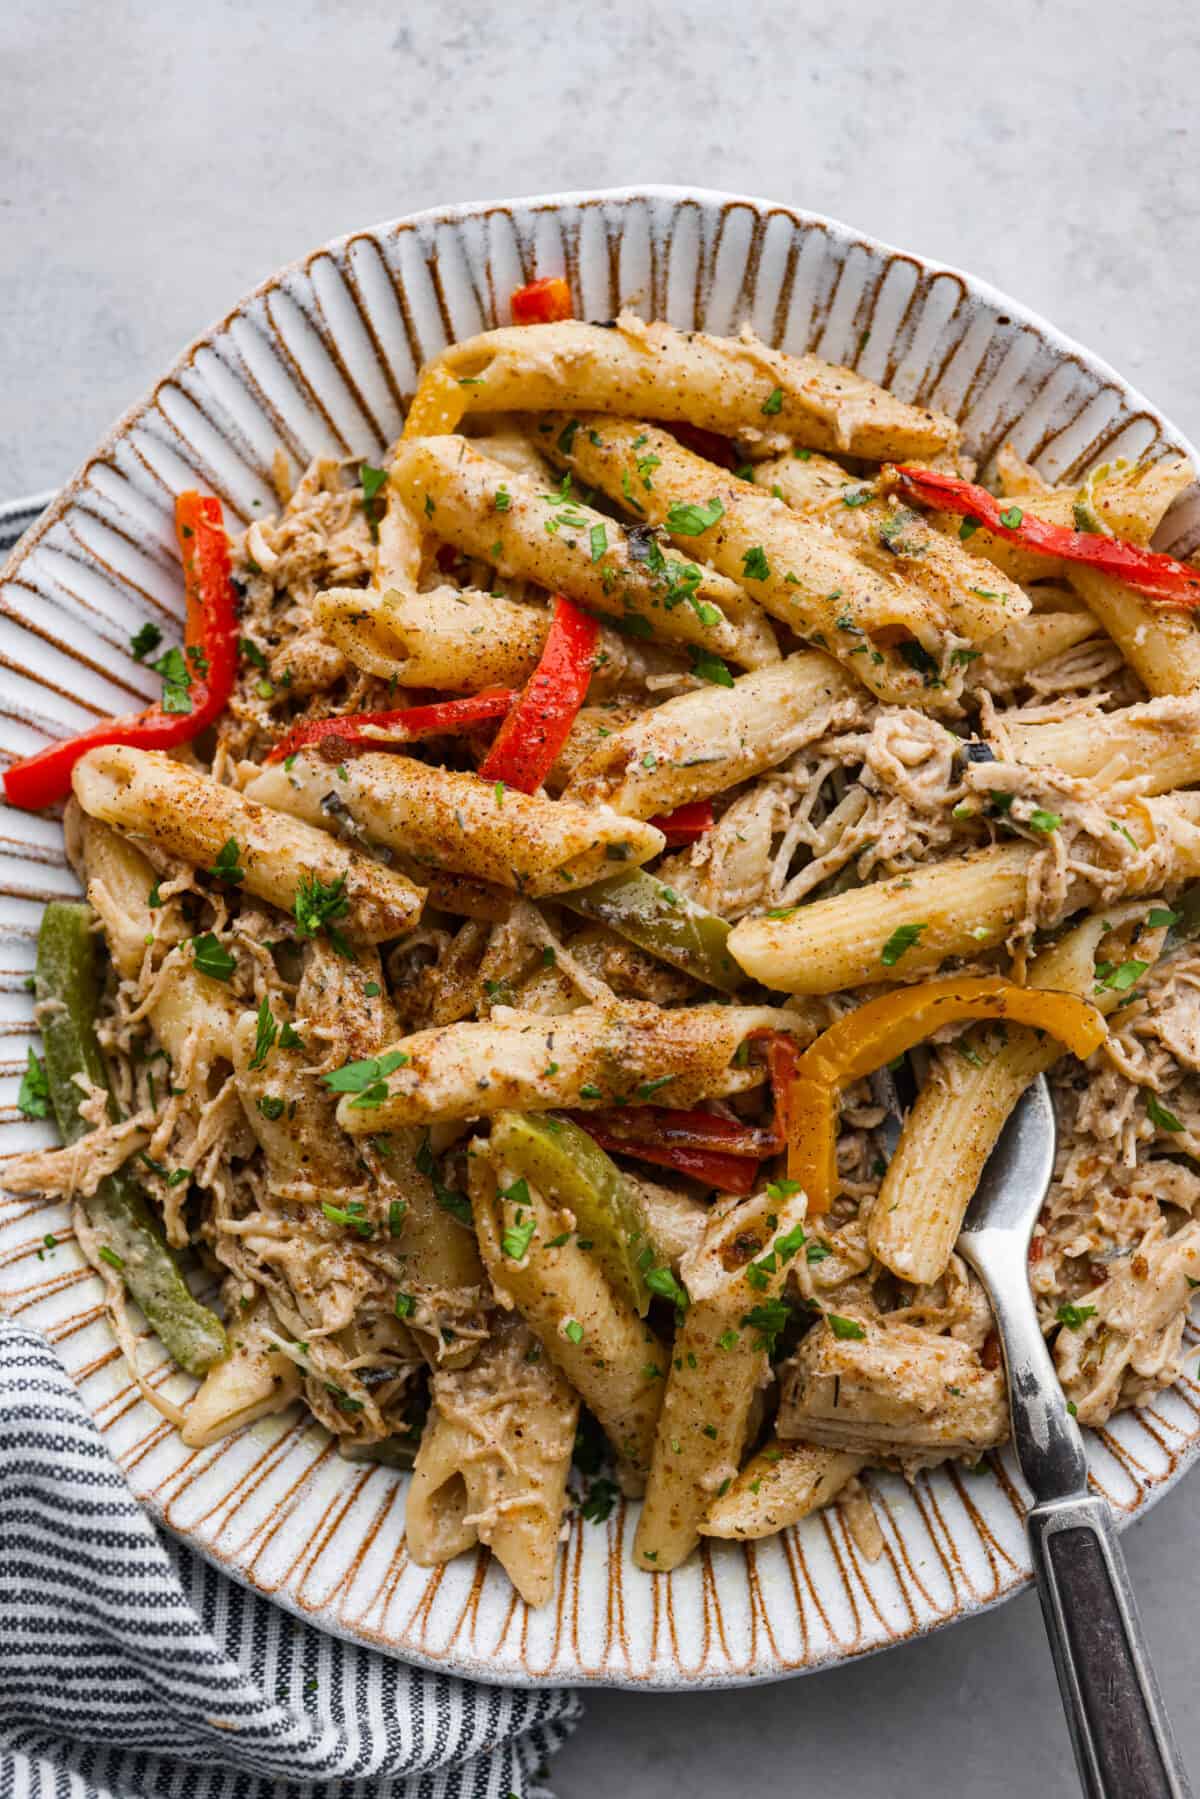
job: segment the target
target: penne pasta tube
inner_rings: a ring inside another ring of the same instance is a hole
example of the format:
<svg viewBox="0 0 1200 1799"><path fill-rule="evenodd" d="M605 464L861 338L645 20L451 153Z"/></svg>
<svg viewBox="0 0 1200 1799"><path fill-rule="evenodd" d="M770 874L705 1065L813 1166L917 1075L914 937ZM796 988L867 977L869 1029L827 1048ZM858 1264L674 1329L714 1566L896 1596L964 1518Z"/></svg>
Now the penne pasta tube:
<svg viewBox="0 0 1200 1799"><path fill-rule="evenodd" d="M299 1370L288 1356L272 1347L262 1332L275 1323L268 1304L260 1298L238 1321L238 1330L229 1354L210 1369L186 1407L181 1436L184 1444L193 1449L206 1447L259 1418L282 1411L299 1397L302 1383Z"/></svg>
<svg viewBox="0 0 1200 1799"><path fill-rule="evenodd" d="M1012 622L987 642L978 660L972 663L968 676L968 684L976 686L990 681L1005 685L1017 685L1051 659L1100 634L1100 628L1095 618L1083 608L1075 611L1038 612Z"/></svg>
<svg viewBox="0 0 1200 1799"><path fill-rule="evenodd" d="M535 666L550 625L549 610L476 591L444 587L427 592L334 588L317 594L312 615L324 634L358 670L401 684L460 692L475 692L489 686L520 686Z"/></svg>
<svg viewBox="0 0 1200 1799"><path fill-rule="evenodd" d="M755 1396L771 1377L767 1345L778 1328L771 1308L788 1277L789 1265L803 1243L806 1199L799 1191L780 1199L763 1192L744 1202L715 1209L699 1248L684 1258L682 1272L689 1302L676 1334L666 1391L657 1425L651 1470L634 1546L635 1562L651 1571L665 1572L679 1565L698 1544L701 1523L711 1504L737 1476Z"/></svg>
<svg viewBox="0 0 1200 1799"><path fill-rule="evenodd" d="M556 1209L534 1185L510 1180L501 1145L490 1151L479 1145L471 1158L469 1182L481 1252L500 1304L520 1311L548 1357L562 1372L596 1417L620 1459L626 1490L640 1491L650 1465L655 1423L661 1403L669 1352L655 1333L611 1287L595 1258L579 1245L572 1215Z"/></svg>
<svg viewBox="0 0 1200 1799"><path fill-rule="evenodd" d="M773 1535L828 1504L866 1464L867 1456L803 1441L774 1438L748 1461L724 1494L714 1501L699 1526L700 1535L735 1540L751 1540Z"/></svg>
<svg viewBox="0 0 1200 1799"><path fill-rule="evenodd" d="M935 1060L906 1120L886 1172L868 1224L868 1245L876 1259L898 1276L916 1285L930 1285L945 1273L967 1207L1006 1120L1028 1084L1062 1058L1062 1046L1035 1030L1009 1024L1000 1036L987 1027L972 1029L960 1039L962 1061L949 1068ZM1093 916L1036 958L1029 967L1027 984L1090 998L1105 1014L1128 1002L1129 994L1112 989L1097 991L1095 954L1113 919Z"/></svg>
<svg viewBox="0 0 1200 1799"><path fill-rule="evenodd" d="M403 442L392 465L392 480L411 505L429 518L431 530L466 553L493 563L504 577L520 576L619 622L630 634L691 646L751 668L777 659L779 653L769 621L738 583L692 562L670 560L656 538L632 533L563 490L555 493L489 459L463 438L437 437Z"/></svg>
<svg viewBox="0 0 1200 1799"><path fill-rule="evenodd" d="M327 834L261 804L162 753L119 746L93 749L77 763L73 777L74 793L85 812L123 830L139 834L197 866L210 869L233 839L246 891L290 913L307 882L339 887L346 904L346 930L374 942L401 936L417 922L424 893L405 876L331 840Z"/></svg>
<svg viewBox="0 0 1200 1799"><path fill-rule="evenodd" d="M563 797L584 804L607 803L623 814L644 819L722 791L780 763L841 720L856 716L858 686L831 658L818 652L801 652L775 665L737 677L730 687L709 687L675 696L604 739L573 774Z"/></svg>
<svg viewBox="0 0 1200 1799"><path fill-rule="evenodd" d="M744 1091L765 1079L764 1066L747 1060L735 1064L738 1050L756 1030L795 1030L808 1042L816 1029L800 1012L771 1007L709 1004L675 1008L634 1001L605 1006L587 1005L565 1014L545 1015L496 1006L487 1021L467 1021L419 1032L389 1045L388 1054L405 1058L386 1076L386 1096L364 1108L347 1099L339 1108L339 1123L354 1136L370 1135L399 1126L487 1116L506 1109L544 1111L556 1108L646 1102L653 1096L675 1107L688 1107L703 1099Z"/></svg>
<svg viewBox="0 0 1200 1799"><path fill-rule="evenodd" d="M1153 602L1108 576L1079 565L1071 565L1069 581L1117 645L1124 658L1152 695L1188 695L1200 689L1200 636L1193 614Z"/></svg>
<svg viewBox="0 0 1200 1799"><path fill-rule="evenodd" d="M1026 910L1028 870L1039 849L1029 842L1003 844L908 871L903 875L804 905L783 918L744 918L729 935L728 950L747 973L771 988L802 994L826 994L855 986L930 973L948 957L973 955L1000 942ZM1114 829L1126 831L1148 854L1131 868L1126 893L1151 892L1200 875L1200 794L1185 793L1136 803L1113 820ZM1093 891L1084 879L1074 876L1068 891L1067 912L1091 904Z"/></svg>
<svg viewBox="0 0 1200 1799"><path fill-rule="evenodd" d="M336 772L317 755L299 754L290 770L281 763L263 769L246 785L246 798L278 816L294 815L319 828L318 837L348 818L367 840L388 847L420 870L442 869L535 897L586 886L619 867L633 868L655 857L664 847L663 833L651 825L623 817L607 807L588 808L484 781L474 774L439 768L396 753L372 752L351 758ZM387 873L380 864L368 861L366 866Z"/></svg>
<svg viewBox="0 0 1200 1799"><path fill-rule="evenodd" d="M999 571L983 580L977 560L968 554L958 540L940 531L924 515L856 478L831 459L808 453L791 453L755 465L755 483L783 500L805 519L826 527L878 571L899 572L906 581L925 591L958 635L978 644L1024 616L1031 604L1019 586Z"/></svg>
<svg viewBox="0 0 1200 1799"><path fill-rule="evenodd" d="M551 1597L579 1406L578 1399L549 1358L534 1356L536 1342L520 1318L498 1322L472 1362L464 1368L436 1373L431 1382L433 1409L417 1453L406 1502L406 1543L409 1555L420 1566L437 1565L481 1541L489 1547L526 1603L537 1608Z"/></svg>
<svg viewBox="0 0 1200 1799"><path fill-rule="evenodd" d="M88 900L102 922L113 963L122 980L137 978L151 938L155 957L185 939L164 933L161 912L148 904L156 872L137 847L105 823L84 814L70 826L78 834ZM161 967L147 1007L150 1023L174 1069L189 1068L189 1081L199 1106L209 1097L210 1075L232 1059L234 1035L242 1008L225 983L199 971L190 958L171 958Z"/></svg>
<svg viewBox="0 0 1200 1799"><path fill-rule="evenodd" d="M575 321L494 330L450 346L424 370L406 430L453 429L468 412L580 409L684 421L726 435L777 433L816 448L880 460L933 455L957 445L959 429L946 415L905 403L861 375L808 354L794 355L772 348L747 332L737 340L678 330L660 320L648 324L626 311L607 327Z"/></svg>
<svg viewBox="0 0 1200 1799"><path fill-rule="evenodd" d="M894 569L878 571L824 525L805 520L780 499L697 456L656 425L589 414L579 421L566 462L582 479L704 557L726 576L742 581L762 607L801 636L825 649L882 699L929 708L945 705L957 665L951 664L951 624L940 604ZM1002 613L980 633L986 638L1002 620ZM851 492L872 492L861 484Z"/></svg>
<svg viewBox="0 0 1200 1799"><path fill-rule="evenodd" d="M1051 767L1069 775L1088 778L1103 786L1136 781L1139 792L1160 794L1200 781L1200 698L1199 694L1162 697L1111 712L1073 717L1046 723L1022 723L1018 717L1005 721L1004 732L1015 758L1029 766Z"/></svg>

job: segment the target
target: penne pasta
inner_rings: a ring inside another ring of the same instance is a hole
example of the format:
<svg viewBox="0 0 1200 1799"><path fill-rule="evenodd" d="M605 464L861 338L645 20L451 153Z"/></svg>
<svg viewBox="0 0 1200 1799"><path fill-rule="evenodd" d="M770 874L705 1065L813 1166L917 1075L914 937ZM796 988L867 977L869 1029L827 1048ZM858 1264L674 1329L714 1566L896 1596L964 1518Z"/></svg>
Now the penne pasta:
<svg viewBox="0 0 1200 1799"><path fill-rule="evenodd" d="M593 409L628 416L679 420L727 435L777 433L815 448L880 459L931 456L957 445L958 429L946 415L905 403L859 374L809 355L792 355L772 348L748 333L736 340L680 331L659 320L649 324L626 311L610 327L573 321L495 330L448 347L424 372L405 431L453 430L467 413L527 410Z"/></svg>
<svg viewBox="0 0 1200 1799"><path fill-rule="evenodd" d="M689 1301L678 1329L655 1439L652 1465L634 1547L635 1562L650 1571L665 1572L679 1565L698 1543L701 1523L711 1504L735 1478L743 1452L755 1394L769 1379L770 1306L788 1277L789 1265L803 1243L804 1193L778 1197L763 1192L746 1201L715 1208L699 1248L684 1258L681 1270Z"/></svg>
<svg viewBox="0 0 1200 1799"><path fill-rule="evenodd" d="M865 1455L802 1441L774 1438L750 1459L723 1495L713 1501L698 1528L702 1536L739 1540L753 1540L778 1533L831 1502L868 1462Z"/></svg>
<svg viewBox="0 0 1200 1799"><path fill-rule="evenodd" d="M971 666L967 680L973 686L1012 687L1020 684L1049 660L1100 634L1098 621L1084 608L1072 611L1035 612L1006 626L987 642L977 660Z"/></svg>
<svg viewBox="0 0 1200 1799"><path fill-rule="evenodd" d="M273 1347L264 1332L271 1324L270 1309L260 1300L239 1321L238 1336L229 1354L210 1369L188 1404L180 1435L190 1449L205 1448L260 1418L286 1409L299 1397L302 1383L299 1371L289 1357Z"/></svg>
<svg viewBox="0 0 1200 1799"><path fill-rule="evenodd" d="M929 709L945 708L964 664L951 659L959 641L940 603L893 568L876 570L826 526L802 518L783 501L701 458L655 425L586 413L578 423L565 462L580 478L701 554L725 575L742 581L764 609L801 636L827 650L879 698ZM1007 615L1001 602L975 629L980 640L994 633ZM1023 613L1029 604L1021 595L1012 605ZM847 494L874 492L860 485Z"/></svg>
<svg viewBox="0 0 1200 1799"><path fill-rule="evenodd" d="M589 809L480 780L475 774L439 768L406 756L375 751L352 758L337 771L313 753L298 755L290 769L280 763L261 770L245 788L246 798L280 817L292 814L327 833L347 818L366 840L385 846L422 871L441 869L535 897L584 886L614 871L616 865L632 868L660 853L665 839L656 827L621 816L608 807Z"/></svg>
<svg viewBox="0 0 1200 1799"><path fill-rule="evenodd" d="M381 591L338 588L318 593L313 606L313 617L325 635L357 669L405 685L471 693L492 685L511 686L522 684L537 662L550 622L548 609L471 590L440 588L421 593L391 588Z"/></svg>
<svg viewBox="0 0 1200 1799"><path fill-rule="evenodd" d="M918 1285L930 1285L944 1275L968 1205L1006 1120L1030 1081L1062 1059L1061 1045L1028 1027L1008 1025L1000 1037L985 1028L970 1030L960 1039L962 1060L949 1069L934 1061L900 1134L868 1223L868 1244L877 1260L901 1278ZM1112 989L1097 991L1095 953L1112 920L1095 916L1033 960L1027 984L1089 997L1106 1014L1127 1002L1128 994Z"/></svg>
<svg viewBox="0 0 1200 1799"><path fill-rule="evenodd" d="M826 994L845 988L932 972L949 956L972 956L1000 943L1025 910L1030 867L1039 850L1031 843L1015 841L914 869L907 874L798 907L783 917L744 918L731 932L727 947L742 968L763 985L798 994ZM1126 831L1146 853L1132 868L1125 892L1151 892L1200 875L1200 794L1182 793L1137 804L1114 819L1113 829ZM1067 912L1090 904L1094 890L1077 875L1069 882ZM901 952L884 957L890 943Z"/></svg>
<svg viewBox="0 0 1200 1799"><path fill-rule="evenodd" d="M1158 795L1200 781L1200 694L1163 697L1112 712L1083 715L1045 723L1004 720L1004 735L1014 757L1027 765L1053 768L1069 775L1088 778L1103 787L1134 781L1139 792Z"/></svg>
<svg viewBox="0 0 1200 1799"><path fill-rule="evenodd" d="M346 931L373 941L392 939L412 928L421 910L424 892L400 873L330 840L328 835L262 804L159 752L116 746L91 751L75 766L74 792L85 813L148 839L199 867L212 869L232 839L247 891L291 913L305 882L318 881L344 895Z"/></svg>
<svg viewBox="0 0 1200 1799"><path fill-rule="evenodd" d="M419 1566L437 1565L480 1541L489 1547L528 1606L543 1606L551 1596L579 1405L576 1394L548 1358L534 1356L535 1340L519 1318L500 1321L473 1361L464 1368L435 1374L431 1383L432 1413L418 1449L406 1503L405 1526L408 1553Z"/></svg>
<svg viewBox="0 0 1200 1799"><path fill-rule="evenodd" d="M656 1420L661 1403L668 1352L656 1334L612 1288L594 1259L572 1235L573 1216L558 1210L535 1186L523 1182L514 1198L501 1142L475 1150L470 1163L470 1189L481 1250L500 1304L518 1309L551 1361L559 1367L598 1420L618 1456L627 1491L640 1492L649 1468ZM524 1229L516 1246L509 1232L518 1211ZM525 1240L529 1222L535 1225L532 1236ZM521 1246L519 1257L508 1252Z"/></svg>
<svg viewBox="0 0 1200 1799"><path fill-rule="evenodd" d="M428 517L432 531L464 552L494 564L503 576L525 578L552 592L561 592L594 611L612 618L633 635L693 647L752 668L777 659L779 653L769 620L738 584L694 562L670 560L655 537L632 534L611 518L583 504L564 486L556 494L488 459L462 437L433 438L403 442L392 465L392 480L411 506Z"/></svg>
<svg viewBox="0 0 1200 1799"><path fill-rule="evenodd" d="M855 682L830 658L816 651L793 655L777 665L740 676L728 687L708 687L672 698L606 738L574 771L563 797L581 804L606 803L622 814L645 819L724 790L784 761L804 744L857 713Z"/></svg>
<svg viewBox="0 0 1200 1799"><path fill-rule="evenodd" d="M708 1004L666 1009L647 1002L625 1002L609 1006L587 1005L565 1014L545 1015L496 1006L488 1020L459 1023L417 1033L389 1046L389 1053L405 1058L386 1078L386 1096L366 1108L345 1100L339 1109L339 1123L354 1136L369 1135L398 1126L488 1116L507 1109L540 1111L591 1104L644 1103L653 1095L683 1108L701 1099L738 1093L762 1082L765 1068L747 1059L736 1064L737 1052L755 1031L771 1028L798 1031L807 1041L816 1031L802 1013L769 1007Z"/></svg>
<svg viewBox="0 0 1200 1799"><path fill-rule="evenodd" d="M1073 565L1069 573L1070 582L1119 648L1123 657L1152 695L1184 695L1200 690L1200 633L1191 614L1144 599L1122 583L1091 569Z"/></svg>
<svg viewBox="0 0 1200 1799"><path fill-rule="evenodd" d="M1029 611L1030 602L1019 586L1000 572L982 580L977 560L968 554L958 540L937 529L923 514L848 474L840 464L819 455L790 453L755 465L754 483L784 501L805 519L826 527L878 572L902 574L903 579L926 593L958 635L978 644L1019 620Z"/></svg>

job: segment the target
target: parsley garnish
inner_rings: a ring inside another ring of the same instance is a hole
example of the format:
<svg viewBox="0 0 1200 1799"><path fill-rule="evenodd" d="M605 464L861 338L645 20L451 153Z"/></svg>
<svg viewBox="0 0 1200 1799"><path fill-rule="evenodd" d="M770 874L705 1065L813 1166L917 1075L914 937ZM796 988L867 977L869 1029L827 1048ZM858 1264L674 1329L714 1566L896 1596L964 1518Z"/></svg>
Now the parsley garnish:
<svg viewBox="0 0 1200 1799"><path fill-rule="evenodd" d="M690 651L693 673L702 680L721 687L732 687L734 683L732 674L724 660L709 652L692 646Z"/></svg>
<svg viewBox="0 0 1200 1799"><path fill-rule="evenodd" d="M783 393L781 388L776 387L762 404L761 410L764 415L773 416L780 413L783 403Z"/></svg>
<svg viewBox="0 0 1200 1799"><path fill-rule="evenodd" d="M264 1117L273 1121L278 1120L283 1114L285 1107L285 1102L282 1097L274 1095L263 1095L257 1101L257 1108Z"/></svg>
<svg viewBox="0 0 1200 1799"><path fill-rule="evenodd" d="M1182 914L1167 908L1155 907L1150 910L1147 919L1147 924L1153 928L1169 927L1179 922Z"/></svg>
<svg viewBox="0 0 1200 1799"><path fill-rule="evenodd" d="M405 1319L411 1316L415 1310L416 1302L414 1295L397 1290L394 1301L394 1311L396 1316L401 1319Z"/></svg>
<svg viewBox="0 0 1200 1799"><path fill-rule="evenodd" d="M173 647L149 667L162 676L163 688L160 704L164 713L181 715L190 714L193 709L190 693L192 676L182 650L177 647Z"/></svg>
<svg viewBox="0 0 1200 1799"><path fill-rule="evenodd" d="M349 948L341 934L334 927L334 921L345 916L349 910L349 902L345 892L345 876L340 877L332 883L324 883L319 876L303 874L299 878L294 904L294 911L298 934L304 938L315 938L324 927L338 953L349 956Z"/></svg>
<svg viewBox="0 0 1200 1799"><path fill-rule="evenodd" d="M826 1317L835 1338L842 1340L860 1340L866 1337L866 1328L860 1321L833 1313L827 1313Z"/></svg>
<svg viewBox="0 0 1200 1799"><path fill-rule="evenodd" d="M268 666L266 656L262 649L250 638L243 636L239 638L239 650L242 657L261 671L265 672Z"/></svg>
<svg viewBox="0 0 1200 1799"><path fill-rule="evenodd" d="M194 962L197 970L214 978L226 981L230 979L236 968L235 958L218 940L214 934L209 933L192 939Z"/></svg>
<svg viewBox="0 0 1200 1799"><path fill-rule="evenodd" d="M770 576L770 567L762 546L754 546L743 554L743 576L748 579L767 580Z"/></svg>
<svg viewBox="0 0 1200 1799"><path fill-rule="evenodd" d="M1077 1305L1068 1303L1060 1305L1057 1309L1056 1316L1059 1322L1071 1329L1077 1329L1089 1318L1096 1314L1097 1308L1092 1305Z"/></svg>
<svg viewBox="0 0 1200 1799"><path fill-rule="evenodd" d="M591 562L596 563L604 556L608 548L606 528L604 524L598 524L591 527L589 535Z"/></svg>
<svg viewBox="0 0 1200 1799"><path fill-rule="evenodd" d="M1171 1133L1181 1132L1184 1128L1182 1121L1172 1111L1165 1107L1151 1090L1143 1088L1143 1095L1149 1120L1159 1129Z"/></svg>
<svg viewBox="0 0 1200 1799"><path fill-rule="evenodd" d="M399 1051L389 1051L382 1055L350 1062L322 1077L325 1084L331 1091L357 1095L350 1103L355 1109L369 1109L379 1106L387 1098L388 1092L386 1077L409 1061L408 1055Z"/></svg>
<svg viewBox="0 0 1200 1799"><path fill-rule="evenodd" d="M674 535L697 536L710 528L724 515L724 505L718 497L706 503L675 503L669 509L667 515L667 527Z"/></svg>
<svg viewBox="0 0 1200 1799"><path fill-rule="evenodd" d="M248 1066L251 1071L263 1067L278 1035L278 1027L272 1014L268 997L264 996L259 1005L257 1013L256 1035L254 1051Z"/></svg>
<svg viewBox="0 0 1200 1799"><path fill-rule="evenodd" d="M912 946L916 944L921 934L928 926L926 922L905 924L897 927L886 942L881 953L881 960L885 967L894 967Z"/></svg>
<svg viewBox="0 0 1200 1799"><path fill-rule="evenodd" d="M27 1118L39 1119L48 1117L50 1098L48 1080L44 1065L30 1046L27 1051L27 1063L20 1083L17 1102L19 1111Z"/></svg>
<svg viewBox="0 0 1200 1799"><path fill-rule="evenodd" d="M213 864L208 872L215 877L235 885L241 884L245 878L245 871L239 864L240 849L236 839L231 836L226 841L218 853Z"/></svg>
<svg viewBox="0 0 1200 1799"><path fill-rule="evenodd" d="M761 1333L756 1347L772 1351L777 1338L792 1317L792 1307L781 1299L771 1299L754 1307L739 1319L740 1327L753 1329Z"/></svg>
<svg viewBox="0 0 1200 1799"><path fill-rule="evenodd" d="M352 1202L343 1208L324 1201L321 1208L324 1216L330 1222L341 1227L355 1231L360 1238L369 1239L375 1235L375 1224L365 1216L365 1208L361 1202Z"/></svg>
<svg viewBox="0 0 1200 1799"><path fill-rule="evenodd" d="M1031 814L1028 821L1030 827L1045 834L1050 834L1059 828L1063 822L1062 815L1039 808L1035 808Z"/></svg>
<svg viewBox="0 0 1200 1799"><path fill-rule="evenodd" d="M131 637L130 642L131 651L135 659L140 662L149 654L158 648L162 640L162 633L159 627L151 621L145 621Z"/></svg>
<svg viewBox="0 0 1200 1799"><path fill-rule="evenodd" d="M1000 525L1010 530L1016 530L1020 525L1024 516L1021 508L1015 504L1006 510L1000 512L998 516Z"/></svg>
<svg viewBox="0 0 1200 1799"><path fill-rule="evenodd" d="M587 1495L580 1507L580 1514L587 1522L598 1523L606 1521L613 1510L619 1491L617 1484L607 1477L597 1477L590 1482Z"/></svg>
<svg viewBox="0 0 1200 1799"><path fill-rule="evenodd" d="M568 1319L563 1326L563 1332L567 1339L577 1346L583 1341L584 1332L582 1324L577 1319Z"/></svg>

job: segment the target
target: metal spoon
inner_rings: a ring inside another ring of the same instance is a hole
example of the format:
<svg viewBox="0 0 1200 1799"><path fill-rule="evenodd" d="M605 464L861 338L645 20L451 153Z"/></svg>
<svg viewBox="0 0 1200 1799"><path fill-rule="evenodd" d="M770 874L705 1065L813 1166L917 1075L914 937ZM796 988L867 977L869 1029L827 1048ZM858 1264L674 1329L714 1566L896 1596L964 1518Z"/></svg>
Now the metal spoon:
<svg viewBox="0 0 1200 1799"><path fill-rule="evenodd" d="M1054 1110L1044 1077L1037 1078L1016 1107L983 1173L958 1241L958 1250L977 1273L988 1294L1003 1349L1008 1381L1013 1448L1035 1502L1026 1520L1041 1605L1083 1788L1089 1799L1187 1799L1191 1791L1156 1680L1109 1506L1104 1499L1089 1492L1087 1462L1081 1433L1067 1406L1039 1325L1026 1269L1030 1238L1052 1176L1056 1138Z"/></svg>

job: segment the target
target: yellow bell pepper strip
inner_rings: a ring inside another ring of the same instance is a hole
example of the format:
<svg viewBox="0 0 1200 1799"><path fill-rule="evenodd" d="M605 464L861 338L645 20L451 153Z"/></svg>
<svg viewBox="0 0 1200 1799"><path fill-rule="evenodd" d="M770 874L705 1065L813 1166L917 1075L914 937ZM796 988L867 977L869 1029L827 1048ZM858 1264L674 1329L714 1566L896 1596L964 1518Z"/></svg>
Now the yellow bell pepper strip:
<svg viewBox="0 0 1200 1799"><path fill-rule="evenodd" d="M845 1015L818 1037L796 1061L786 1105L789 1177L800 1182L808 1196L810 1215L826 1212L839 1191L836 1156L838 1096L845 1086L888 1064L946 1025L982 1019L1007 1020L1047 1032L1082 1059L1104 1042L1108 1027L1096 1008L1074 994L1021 987L1001 977L948 977L889 992Z"/></svg>
<svg viewBox="0 0 1200 1799"><path fill-rule="evenodd" d="M1084 532L1047 522L1013 502L998 499L983 487L936 470L901 464L893 473L904 493L932 509L961 515L1008 541L1054 558L1084 564L1127 585L1144 596L1173 606L1191 609L1200 604L1200 570L1174 558L1104 534Z"/></svg>

